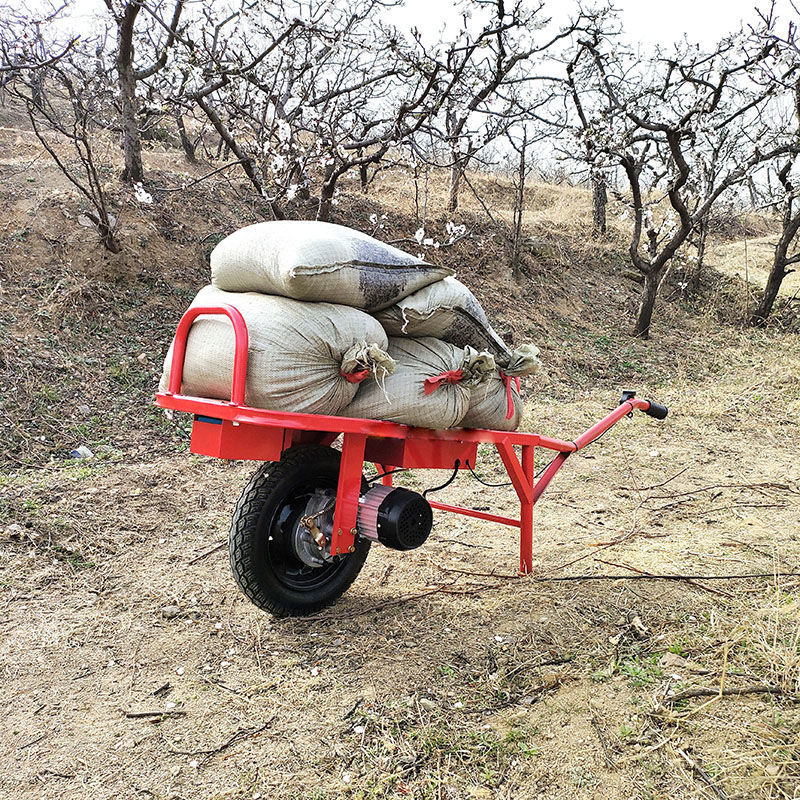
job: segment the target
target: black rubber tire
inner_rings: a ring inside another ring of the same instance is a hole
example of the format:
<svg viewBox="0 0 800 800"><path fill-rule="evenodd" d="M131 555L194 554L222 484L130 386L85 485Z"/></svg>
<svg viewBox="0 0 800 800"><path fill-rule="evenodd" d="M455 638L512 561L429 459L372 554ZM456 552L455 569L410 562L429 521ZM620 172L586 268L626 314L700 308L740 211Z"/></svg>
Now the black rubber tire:
<svg viewBox="0 0 800 800"><path fill-rule="evenodd" d="M285 451L280 462L266 462L256 471L242 493L234 510L229 536L229 559L234 578L242 591L256 606L277 616L308 615L330 604L346 591L358 575L368 554L371 541L362 537L356 537L354 552L334 559L332 563L316 569L303 565L284 543L282 526L291 528L291 520L305 504L304 498L316 488L337 488L341 454L332 448L315 445L301 445Z"/></svg>

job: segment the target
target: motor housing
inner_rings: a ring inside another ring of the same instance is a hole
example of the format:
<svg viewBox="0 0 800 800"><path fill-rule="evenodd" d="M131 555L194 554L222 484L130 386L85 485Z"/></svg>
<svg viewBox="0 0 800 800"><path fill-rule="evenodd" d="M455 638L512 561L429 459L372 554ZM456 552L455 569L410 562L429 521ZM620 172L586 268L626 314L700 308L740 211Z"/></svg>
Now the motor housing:
<svg viewBox="0 0 800 800"><path fill-rule="evenodd" d="M431 506L422 495L401 487L377 486L368 490L360 499L357 525L359 534L397 550L404 551L415 549L426 541L432 528L433 518Z"/></svg>

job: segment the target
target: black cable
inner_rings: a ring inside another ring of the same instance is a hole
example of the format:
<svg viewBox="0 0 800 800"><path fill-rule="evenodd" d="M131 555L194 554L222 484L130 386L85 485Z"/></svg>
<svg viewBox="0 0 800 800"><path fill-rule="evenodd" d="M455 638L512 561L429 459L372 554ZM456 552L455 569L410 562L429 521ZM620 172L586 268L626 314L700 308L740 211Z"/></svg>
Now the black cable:
<svg viewBox="0 0 800 800"><path fill-rule="evenodd" d="M367 479L367 483L372 483L385 477L399 473L408 471L408 468L397 468L381 474L379 474L371 478Z"/></svg>
<svg viewBox="0 0 800 800"><path fill-rule="evenodd" d="M550 461L534 475L534 480L538 479L547 469L555 460L556 456Z"/></svg>
<svg viewBox="0 0 800 800"><path fill-rule="evenodd" d="M465 463L474 478L480 483L488 487L494 488L507 486L512 485L512 481L505 482L501 483L490 483L484 480L477 475L467 459Z"/></svg>
<svg viewBox="0 0 800 800"><path fill-rule="evenodd" d="M458 474L461 462L457 458L454 463L454 469L452 474L446 482L439 486L429 488L423 491L422 495L425 499L429 492L435 492L447 487L454 481Z"/></svg>

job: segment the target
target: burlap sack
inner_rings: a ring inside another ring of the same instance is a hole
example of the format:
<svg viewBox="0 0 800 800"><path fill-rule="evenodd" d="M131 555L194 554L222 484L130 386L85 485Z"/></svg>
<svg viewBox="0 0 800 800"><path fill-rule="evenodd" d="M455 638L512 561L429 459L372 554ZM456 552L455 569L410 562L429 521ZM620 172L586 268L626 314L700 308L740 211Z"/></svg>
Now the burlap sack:
<svg viewBox="0 0 800 800"><path fill-rule="evenodd" d="M524 410L518 386L518 378L513 377L501 370L496 370L485 383L474 388L471 392L469 408L458 427L490 429L505 431L515 430L519 427Z"/></svg>
<svg viewBox="0 0 800 800"><path fill-rule="evenodd" d="M330 301L370 311L382 309L411 293L452 273L451 269L432 265L356 230L328 223L312 221L277 221L255 224L238 230L219 243L211 254L212 284L226 291L253 291L310 301Z"/></svg>
<svg viewBox="0 0 800 800"><path fill-rule="evenodd" d="M507 361L512 354L500 337L494 330L478 300L466 286L453 277L447 277L410 294L391 306L377 313L376 317L390 336L434 337L461 347L471 346L479 350L488 350L500 361Z"/></svg>
<svg viewBox="0 0 800 800"><path fill-rule="evenodd" d="M229 293L207 285L194 299L191 306L232 305L242 313L248 328L249 348L246 388L246 405L273 410L336 415L351 402L361 383L374 383L375 377L383 381L395 366L386 352L387 336L375 319L354 308L326 303L303 303L290 299L254 293ZM231 322L224 316L200 316L193 325L188 338L181 390L183 394L230 400L234 353L234 334ZM163 392L168 385L172 354L171 345L165 361L160 387Z"/></svg>
<svg viewBox="0 0 800 800"><path fill-rule="evenodd" d="M494 359L488 351L480 353L472 348L464 349L429 337L420 339L390 338L388 350L396 365L394 372L383 381L366 382L359 390L354 400L342 413L346 416L388 420L415 426L440 429L456 426L469 408L471 389L487 379L495 369Z"/></svg>

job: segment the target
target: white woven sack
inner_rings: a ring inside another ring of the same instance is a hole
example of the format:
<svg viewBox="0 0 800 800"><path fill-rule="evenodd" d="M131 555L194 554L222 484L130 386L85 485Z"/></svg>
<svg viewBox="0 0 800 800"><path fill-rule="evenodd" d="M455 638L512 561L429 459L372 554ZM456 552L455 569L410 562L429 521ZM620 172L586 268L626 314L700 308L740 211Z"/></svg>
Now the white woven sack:
<svg viewBox="0 0 800 800"><path fill-rule="evenodd" d="M375 314L390 336L435 337L460 347L470 346L480 350L487 350L500 360L507 361L510 357L510 350L494 330L478 300L465 285L453 277L446 277L409 295L390 307Z"/></svg>
<svg viewBox="0 0 800 800"><path fill-rule="evenodd" d="M472 348L463 349L427 336L420 339L390 338L388 351L395 363L395 370L386 380L366 383L360 388L354 400L343 412L344 416L387 420L415 426L439 429L457 426L469 407L471 389L487 379L495 369L494 357L488 352L480 353Z"/></svg>
<svg viewBox="0 0 800 800"><path fill-rule="evenodd" d="M513 431L519 427L524 410L522 400L517 385L517 378L509 376L501 370L496 370L485 383L476 387L471 391L470 404L467 412L460 422L460 427Z"/></svg>
<svg viewBox="0 0 800 800"><path fill-rule="evenodd" d="M220 242L211 253L212 284L226 291L253 291L310 301L330 301L370 311L382 309L411 293L452 273L452 269L435 266L358 231L342 226L317 221L276 221L256 224L238 230Z"/></svg>
<svg viewBox="0 0 800 800"><path fill-rule="evenodd" d="M230 304L241 312L247 325L249 342L245 403L250 406L272 410L336 415L352 401L362 379L372 383L374 377L384 380L394 367L386 351L388 340L379 324L367 314L353 308L327 303L305 303L285 298L253 293L228 293L207 285L193 300L192 307ZM227 317L204 315L195 320L188 337L181 390L183 394L228 400L231 394L235 339L232 324ZM165 361L160 387L163 392L168 386L173 347L171 345Z"/></svg>

